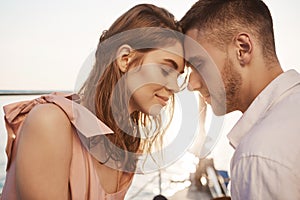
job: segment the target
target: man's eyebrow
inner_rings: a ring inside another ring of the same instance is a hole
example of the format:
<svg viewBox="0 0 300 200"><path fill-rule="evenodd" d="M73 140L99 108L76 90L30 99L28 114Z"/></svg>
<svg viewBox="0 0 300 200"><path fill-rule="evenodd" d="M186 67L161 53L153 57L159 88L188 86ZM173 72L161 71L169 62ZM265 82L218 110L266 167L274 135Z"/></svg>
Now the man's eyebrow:
<svg viewBox="0 0 300 200"><path fill-rule="evenodd" d="M198 62L202 60L202 58L198 56L195 56L190 58L186 61L191 64L192 64L196 62Z"/></svg>
<svg viewBox="0 0 300 200"><path fill-rule="evenodd" d="M170 63L172 67L176 70L178 70L179 66L178 68L178 65L174 60L170 59L164 59L164 61ZM184 73L183 69L180 73Z"/></svg>
<svg viewBox="0 0 300 200"><path fill-rule="evenodd" d="M187 65L192 65L193 66L203 62L205 59L201 56L192 56L194 57L190 57L187 61L186 59Z"/></svg>

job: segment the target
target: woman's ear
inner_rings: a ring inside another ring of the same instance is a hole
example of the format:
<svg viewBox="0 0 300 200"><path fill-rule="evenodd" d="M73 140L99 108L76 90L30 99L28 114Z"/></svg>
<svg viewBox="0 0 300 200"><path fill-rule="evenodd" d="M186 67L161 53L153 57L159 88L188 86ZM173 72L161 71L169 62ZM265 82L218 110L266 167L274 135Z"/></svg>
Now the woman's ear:
<svg viewBox="0 0 300 200"><path fill-rule="evenodd" d="M253 46L252 45L252 41L250 35L246 33L239 33L235 39L235 44L236 48L237 58L241 66L244 66L250 63L252 56L252 50Z"/></svg>
<svg viewBox="0 0 300 200"><path fill-rule="evenodd" d="M123 72L129 71L128 70L129 64L133 54L132 53L132 47L126 44L121 46L120 46L117 52L116 59L118 65L120 70Z"/></svg>

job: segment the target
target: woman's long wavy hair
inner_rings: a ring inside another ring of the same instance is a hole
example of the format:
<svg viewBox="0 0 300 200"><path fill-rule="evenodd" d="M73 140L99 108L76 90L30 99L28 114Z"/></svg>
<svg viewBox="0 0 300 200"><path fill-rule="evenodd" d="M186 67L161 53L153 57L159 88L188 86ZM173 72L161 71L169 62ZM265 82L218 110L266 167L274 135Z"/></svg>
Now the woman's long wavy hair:
<svg viewBox="0 0 300 200"><path fill-rule="evenodd" d="M125 73L120 70L116 61L116 55L120 46L127 44L133 48L133 58L130 64L130 67L140 66L146 53L150 52L156 49L172 45L179 41L182 45L183 39L180 34L181 31L175 20L173 15L166 10L150 4L140 4L130 9L116 20L109 29L102 34L95 54L96 60L92 70L88 78L78 93L81 93L83 105L93 112L97 117L114 131L114 134L109 134L102 138L106 149L108 158L122 163L127 171L134 171L136 164L136 157L130 155L143 152L150 153L152 145L158 142L161 147L164 131L169 125L173 115L174 105L174 95L171 100L171 104L167 109L170 117L167 123L163 123L161 115L155 116L151 116L140 111L128 114L128 104L130 96L124 77ZM156 27L156 29L143 29L149 27ZM146 139L140 139L143 133Z"/></svg>

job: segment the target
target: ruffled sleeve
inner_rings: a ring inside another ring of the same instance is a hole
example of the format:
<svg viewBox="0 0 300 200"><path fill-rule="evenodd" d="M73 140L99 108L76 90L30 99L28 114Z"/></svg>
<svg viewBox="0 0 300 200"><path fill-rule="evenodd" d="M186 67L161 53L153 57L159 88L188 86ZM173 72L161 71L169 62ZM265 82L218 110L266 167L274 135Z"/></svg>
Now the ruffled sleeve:
<svg viewBox="0 0 300 200"><path fill-rule="evenodd" d="M35 106L39 104L52 103L56 104L58 106L65 112L73 126L76 128L77 132L82 143L85 147L94 157L100 161L107 160L105 153L102 151L93 151L92 149L96 145L93 138L98 137L105 134L113 134L113 131L101 121L92 113L87 109L76 102L81 98L76 94L52 93L51 94L42 96L36 99L32 100L19 102L10 104L3 107L5 116L5 120L7 131L8 136L7 141L6 151L8 159L7 170L9 167L11 162L12 152L15 141L18 136L20 130L19 130L25 119L27 115L31 110Z"/></svg>

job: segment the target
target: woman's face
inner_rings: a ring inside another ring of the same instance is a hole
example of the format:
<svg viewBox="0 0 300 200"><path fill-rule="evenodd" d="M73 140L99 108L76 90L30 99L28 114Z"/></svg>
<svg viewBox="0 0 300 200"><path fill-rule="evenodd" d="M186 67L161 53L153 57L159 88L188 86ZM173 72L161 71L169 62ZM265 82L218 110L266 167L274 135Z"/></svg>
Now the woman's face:
<svg viewBox="0 0 300 200"><path fill-rule="evenodd" d="M174 93L179 91L178 81L178 77L184 70L183 47L178 41L174 45L160 49L155 50L148 53L144 55L142 66L135 66L129 70L127 78L129 90L131 93L131 97L129 103L129 113L136 111L141 111L146 114L155 115L159 114L161 109L166 106L169 100Z"/></svg>

